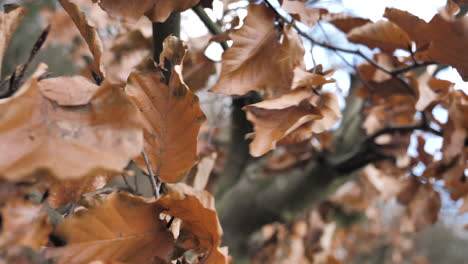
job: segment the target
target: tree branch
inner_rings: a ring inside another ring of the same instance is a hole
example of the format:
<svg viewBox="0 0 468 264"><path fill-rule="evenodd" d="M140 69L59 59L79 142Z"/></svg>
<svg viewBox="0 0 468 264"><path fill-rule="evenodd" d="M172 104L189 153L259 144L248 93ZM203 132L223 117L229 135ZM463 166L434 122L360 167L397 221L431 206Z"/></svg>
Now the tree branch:
<svg viewBox="0 0 468 264"><path fill-rule="evenodd" d="M202 6L198 5L192 8L192 9L204 24L210 32L210 33L214 35L218 35L224 33L220 27L219 26L219 25L212 21L205 11ZM226 41L221 41L220 44L223 49L224 50L228 50L229 46Z"/></svg>

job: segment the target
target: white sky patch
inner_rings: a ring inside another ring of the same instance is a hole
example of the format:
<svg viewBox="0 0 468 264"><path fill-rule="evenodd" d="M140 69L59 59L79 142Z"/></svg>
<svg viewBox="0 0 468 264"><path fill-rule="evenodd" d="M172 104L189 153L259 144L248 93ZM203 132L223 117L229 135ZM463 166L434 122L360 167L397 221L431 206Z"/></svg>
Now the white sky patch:
<svg viewBox="0 0 468 264"><path fill-rule="evenodd" d="M384 13L386 7L392 7L407 11L417 16L426 21L429 21L441 8L445 6L446 0L342 0L344 5L346 9L352 10L357 15L363 17L368 18L375 22L381 19Z"/></svg>

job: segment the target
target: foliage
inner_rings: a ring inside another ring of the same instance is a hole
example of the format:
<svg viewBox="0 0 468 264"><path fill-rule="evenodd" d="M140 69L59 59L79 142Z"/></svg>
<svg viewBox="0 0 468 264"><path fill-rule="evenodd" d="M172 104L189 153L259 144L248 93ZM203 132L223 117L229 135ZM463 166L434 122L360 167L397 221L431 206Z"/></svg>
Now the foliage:
<svg viewBox="0 0 468 264"><path fill-rule="evenodd" d="M437 71L445 67L454 67L463 79L467 79L468 18L466 1L447 1L447 6L427 22L405 11L387 7L383 19L376 22L315 7L303 1L284 0L276 7L266 0L246 3L245 7L230 5L233 1L223 0L223 17L213 22L203 8L213 8L210 0L59 0L43 7L39 12L45 24L26 61L0 78L0 210L2 226L0 234L0 262L9 263L233 263L227 245L235 261L257 263L350 263L368 258L380 263L389 258L394 263L427 263L427 259L416 253L412 234L437 222L441 206L441 196L435 184L441 184L452 200L464 199L459 214L468 212L467 150L468 96L450 81L435 78ZM352 54L363 61L353 68L350 94L327 88L334 85L334 69L325 69L313 59L314 68L305 68L306 42L330 50L351 66L341 54ZM31 75L28 70L42 47L68 45L73 66L81 71L70 76L52 77L44 63L39 63ZM175 36L157 39L162 27L175 28L172 15L192 8L210 31L209 35L184 42ZM28 7L7 3L0 17L0 69L10 41L28 12ZM223 128L218 112L214 115L202 112L202 102L211 92L232 98L232 125ZM329 23L345 34L348 41L362 45L352 49L319 40L305 28L322 28L322 23ZM219 63L204 55L212 43L219 43L225 50ZM439 157L426 151L429 135L443 139ZM385 216L384 201L397 201L402 213ZM446 109L449 119L442 123L433 113L436 108ZM151 47L162 45L162 53L151 56ZM411 141L416 142L416 155L408 155ZM249 13L243 21L239 18L240 8ZM415 168L423 166L425 172L415 175ZM340 99L345 100L345 107L340 108Z"/></svg>

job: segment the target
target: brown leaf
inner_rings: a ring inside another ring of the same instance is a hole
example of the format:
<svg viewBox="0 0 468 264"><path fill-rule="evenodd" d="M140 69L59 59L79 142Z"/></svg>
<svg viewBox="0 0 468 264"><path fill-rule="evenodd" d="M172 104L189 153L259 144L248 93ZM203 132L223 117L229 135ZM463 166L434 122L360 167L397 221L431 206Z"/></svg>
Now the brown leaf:
<svg viewBox="0 0 468 264"><path fill-rule="evenodd" d="M186 183L193 187L196 190L204 190L210 178L210 175L215 165L216 160L217 156L218 156L216 152L214 152L210 154L201 158L198 163L195 169L197 169L192 171L191 171L190 175L187 180Z"/></svg>
<svg viewBox="0 0 468 264"><path fill-rule="evenodd" d="M85 40L94 58L95 65L94 69L103 81L105 75L104 74L103 64L102 60L103 46L101 39L96 28L90 25L90 24L84 13L80 10L78 6L70 0L59 0L60 3L65 10L70 16L78 29Z"/></svg>
<svg viewBox="0 0 468 264"><path fill-rule="evenodd" d="M400 49L407 50L411 45L411 40L406 32L400 28L395 24L389 21L381 20L375 23L369 23L359 27L353 29L347 33L347 38L352 42L353 42L365 45L372 49L375 48L379 48L385 52L392 53L396 49Z"/></svg>
<svg viewBox="0 0 468 264"><path fill-rule="evenodd" d="M419 57L417 52L416 57L423 60L434 61L450 65L456 68L464 79L468 78L468 59L464 56L459 56L459 54L464 54L465 48L468 44L467 29L468 31L468 16L456 19L444 13L436 14L428 24L426 22L407 12L391 8L387 8L384 16L408 33L411 39L417 42L418 51L423 50Z"/></svg>
<svg viewBox="0 0 468 264"><path fill-rule="evenodd" d="M468 96L464 92L460 90L456 90L449 94L450 98L448 102L448 106L449 118L443 130L444 141L443 143L442 150L443 156L442 160L446 165L452 162L453 159L462 154L465 146L465 141L468 135Z"/></svg>
<svg viewBox="0 0 468 264"><path fill-rule="evenodd" d="M174 239L172 234L165 226L165 221L160 220L159 215L165 209L156 201L152 201L126 193L116 192L103 197L98 195L94 196L89 208L79 210L59 224L54 233L58 237L68 244L64 247L52 248L46 252L46 256L57 258L57 263L78 264L87 263L97 260L109 262L140 263L150 263L157 259L169 261L174 245Z"/></svg>
<svg viewBox="0 0 468 264"><path fill-rule="evenodd" d="M231 35L234 44L229 50L223 53L221 74L217 84L212 89L212 91L225 94L244 94L251 90L259 91L264 90L269 98L279 95L290 89L294 68L303 65L304 50L299 36L290 25L285 26L282 32L274 23L275 17L274 12L269 8L263 4L253 4L248 6L249 13L244 22L244 25L239 30L235 30ZM284 38L282 43L279 42L282 34Z"/></svg>
<svg viewBox="0 0 468 264"><path fill-rule="evenodd" d="M53 178L47 179L49 186L49 195L47 199L48 202L52 208L55 208L66 205L77 200L84 194L94 191L103 187L107 184L107 182L113 178L114 174L108 173L110 174L101 174L89 176L82 179L72 180L57 180Z"/></svg>
<svg viewBox="0 0 468 264"><path fill-rule="evenodd" d="M416 91L418 99L415 106L416 110L422 111L431 106L433 106L443 100L454 85L452 82L445 80L441 80L434 77L429 73L425 71L418 79L418 83Z"/></svg>
<svg viewBox="0 0 468 264"><path fill-rule="evenodd" d="M323 85L327 83L332 83L336 81L333 79L326 79L327 76L320 74L314 73L306 70L300 67L296 67L294 70L294 76L292 81L292 85L291 89L295 89L301 87L307 87L311 86L316 87Z"/></svg>
<svg viewBox="0 0 468 264"><path fill-rule="evenodd" d="M259 103L248 105L243 108L247 113L247 119L254 124L255 138L250 145L250 154L256 157L260 156L275 148L278 141L282 139L302 125L312 120L317 120L324 117L321 113L320 108L314 104L318 96L314 95L309 89L303 88L294 90L277 98L263 101Z"/></svg>
<svg viewBox="0 0 468 264"><path fill-rule="evenodd" d="M431 184L425 183L427 184L420 184L407 208L406 214L402 220L401 228L403 232L411 232L418 231L425 227L433 224L437 221L439 212L441 205L441 199L439 193L434 190L433 189Z"/></svg>
<svg viewBox="0 0 468 264"><path fill-rule="evenodd" d="M196 42L191 38L189 49L187 55L184 59L183 68L183 77L184 81L190 89L194 92L203 89L206 85L208 81L209 77L216 73L215 63L204 55L205 50L209 43L209 41L204 41L200 46L192 43Z"/></svg>
<svg viewBox="0 0 468 264"><path fill-rule="evenodd" d="M172 0L170 1L164 0L93 0L94 3L99 2L99 6L104 10L113 16L115 16L126 19L133 22L137 20L142 16L145 15L154 22L163 22L174 12L182 12L196 5L201 0Z"/></svg>
<svg viewBox="0 0 468 264"><path fill-rule="evenodd" d="M127 165L129 161L141 152L143 141L141 126L136 108L125 95L120 87L105 82L94 94L88 104L80 106L59 106L41 93L40 89L47 89L49 94L54 94L54 99L64 102L69 99L58 96L66 94L60 91L68 84L47 86L47 84L39 86L38 78L45 70L45 65L41 64L32 77L12 97L0 100L0 141L0 172L7 179L17 181L41 170L47 170L60 179L77 179L98 170L120 171ZM81 83L86 86L89 84Z"/></svg>
<svg viewBox="0 0 468 264"><path fill-rule="evenodd" d="M222 229L217 216L215 209L213 196L209 193L203 190L196 190L182 183L170 185L169 192L158 200L159 204L167 209L164 213L178 218L182 220L182 229L194 235L195 241L183 241L183 244L197 245L195 249L201 248L209 251L200 262L205 263L223 264L228 262L228 256L221 252L219 247L221 243ZM183 237L178 238L183 240Z"/></svg>
<svg viewBox="0 0 468 264"><path fill-rule="evenodd" d="M331 128L340 120L341 114L337 99L335 95L331 93L323 93L318 100L314 105L318 107L321 112L322 118L317 119L308 121L293 131L278 142L280 144L292 144L304 141L311 138L315 134L321 133Z"/></svg>
<svg viewBox="0 0 468 264"><path fill-rule="evenodd" d="M1 77L3 57L4 57L9 42L20 23L25 16L28 10L27 8L14 4L4 4L5 13L0 14L0 77Z"/></svg>
<svg viewBox="0 0 468 264"><path fill-rule="evenodd" d="M327 14L329 12L325 9L319 8L310 8L306 6L304 2L298 1L288 0L284 0L281 6L283 10L293 15L297 15L299 21L310 27L314 26L323 14Z"/></svg>
<svg viewBox="0 0 468 264"><path fill-rule="evenodd" d="M205 119L204 115L200 108L198 97L191 92L181 79L180 72L180 65L185 51L180 41L170 37L165 40L165 48L162 56L166 56L164 60L172 62L170 80L165 79L162 69L149 64L149 70L142 67L130 75L126 88L127 95L129 94L144 116L144 126L145 150L148 155L151 164L160 180L164 182L177 182L184 178L196 160L197 137L201 124ZM146 168L143 160L140 156L136 163L142 168ZM179 44L170 45L174 41Z"/></svg>
<svg viewBox="0 0 468 264"><path fill-rule="evenodd" d="M77 106L84 105L88 104L93 96L100 87L91 82L87 79L81 76L71 76L69 77L60 77L47 79L43 80L38 83L40 91L43 95L51 100L55 101L58 105L63 106Z"/></svg>
<svg viewBox="0 0 468 264"><path fill-rule="evenodd" d="M11 247L14 245L18 245L38 249L47 243L49 234L52 230L47 213L43 205L17 197L13 197L1 208L2 230L0 234L0 249L5 249L5 247Z"/></svg>
<svg viewBox="0 0 468 264"><path fill-rule="evenodd" d="M322 16L322 19L332 24L337 28L345 33L349 33L352 29L363 26L364 25L372 22L371 20L363 18L349 16L348 14L342 13L330 13Z"/></svg>

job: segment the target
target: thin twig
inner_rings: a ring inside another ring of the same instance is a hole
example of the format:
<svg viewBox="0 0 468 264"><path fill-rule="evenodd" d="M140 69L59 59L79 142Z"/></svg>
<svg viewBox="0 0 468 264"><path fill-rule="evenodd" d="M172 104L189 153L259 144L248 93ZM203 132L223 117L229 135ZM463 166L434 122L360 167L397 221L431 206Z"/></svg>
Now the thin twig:
<svg viewBox="0 0 468 264"><path fill-rule="evenodd" d="M273 10L280 19L289 24L292 24L294 29L302 36L310 41L315 44L331 50L344 52L357 55L367 61L368 63L382 71L390 75L395 76L413 69L433 64L437 64L435 62L415 63L415 64L392 70L388 69L382 65L379 64L372 59L367 56L358 49L356 50L339 47L330 44L326 42L322 42L317 40L310 35L299 28L296 21L292 18L290 19L284 16L280 13L278 11L268 0L264 0L267 6Z"/></svg>
<svg viewBox="0 0 468 264"><path fill-rule="evenodd" d="M147 155L145 151L143 151L142 154L143 157L148 170L149 176L153 190L154 195L157 200L160 196L160 185L159 181L155 175L154 175L152 167L148 159Z"/></svg>
<svg viewBox="0 0 468 264"><path fill-rule="evenodd" d="M222 34L223 32L219 26L219 25L212 21L203 8L199 5L196 6L192 8L192 9L204 24L210 32L211 34L216 35ZM223 49L223 50L227 50L230 46L224 41L220 41L219 43Z"/></svg>
<svg viewBox="0 0 468 264"><path fill-rule="evenodd" d="M21 82L28 67L31 63L44 43L50 31L51 25L48 25L41 33L38 38L35 42L32 48L26 63L18 67L11 75L9 79L10 86L4 94L0 95L0 98L4 98L9 97L14 94L21 84ZM2 81L2 86L3 84L8 78Z"/></svg>

